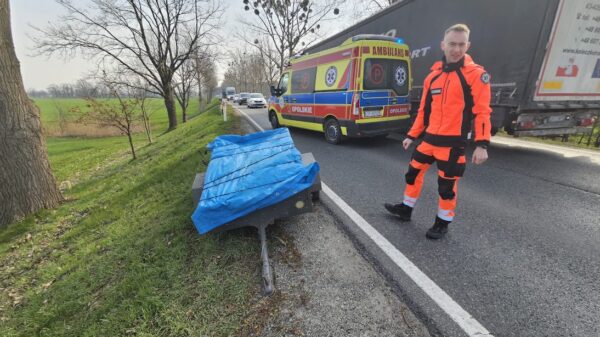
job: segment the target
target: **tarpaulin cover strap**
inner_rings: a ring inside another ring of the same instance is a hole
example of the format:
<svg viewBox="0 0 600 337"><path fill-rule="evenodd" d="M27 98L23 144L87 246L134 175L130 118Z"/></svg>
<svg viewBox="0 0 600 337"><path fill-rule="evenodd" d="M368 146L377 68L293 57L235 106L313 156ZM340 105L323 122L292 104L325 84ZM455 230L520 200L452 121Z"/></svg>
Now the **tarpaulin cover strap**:
<svg viewBox="0 0 600 337"><path fill-rule="evenodd" d="M310 187L319 171L319 165L315 162L306 166L302 164L301 155L295 147L287 127L245 135L225 135L215 138L207 147L211 152L211 159L205 175L202 196L192 218L197 230L202 234L250 213L282 201Z"/></svg>

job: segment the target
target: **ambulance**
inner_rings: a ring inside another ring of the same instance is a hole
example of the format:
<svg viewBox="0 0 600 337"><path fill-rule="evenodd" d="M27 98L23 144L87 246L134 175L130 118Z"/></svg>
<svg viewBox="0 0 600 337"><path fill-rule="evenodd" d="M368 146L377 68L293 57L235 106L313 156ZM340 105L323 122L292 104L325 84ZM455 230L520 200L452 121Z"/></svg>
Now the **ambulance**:
<svg viewBox="0 0 600 337"><path fill-rule="evenodd" d="M274 129L283 126L295 127L323 132L327 142L338 145L344 137L384 137L391 132L406 131L410 125L409 111L410 107L409 93L411 88L411 76L409 50L407 45L400 39L382 35L358 35L348 39L339 46L309 55L305 55L292 59L289 66L283 72L277 86L272 86L268 111L270 123Z"/></svg>

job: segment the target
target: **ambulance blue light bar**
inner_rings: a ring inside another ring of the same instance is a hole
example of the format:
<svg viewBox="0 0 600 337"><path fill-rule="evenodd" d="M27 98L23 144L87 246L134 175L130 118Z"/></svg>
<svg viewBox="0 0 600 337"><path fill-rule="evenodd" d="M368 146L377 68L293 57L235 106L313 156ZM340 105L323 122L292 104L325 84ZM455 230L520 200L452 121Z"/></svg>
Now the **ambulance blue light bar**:
<svg viewBox="0 0 600 337"><path fill-rule="evenodd" d="M353 37L352 38L352 42L363 40L377 40L395 42L403 44L404 42L402 39L385 35L371 34L361 34Z"/></svg>

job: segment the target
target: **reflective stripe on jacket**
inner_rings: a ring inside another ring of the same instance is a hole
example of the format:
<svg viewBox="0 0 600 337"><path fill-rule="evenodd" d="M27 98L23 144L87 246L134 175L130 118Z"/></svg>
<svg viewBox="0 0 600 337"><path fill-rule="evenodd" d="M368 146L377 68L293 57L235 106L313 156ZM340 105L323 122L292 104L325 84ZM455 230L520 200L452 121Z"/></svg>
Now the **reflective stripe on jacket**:
<svg viewBox="0 0 600 337"><path fill-rule="evenodd" d="M432 72L425 79L422 97L417 116L408 134L409 138L414 139L419 137L425 132L424 140L435 146L446 146L450 147L465 146L469 134L472 130L472 137L477 144L489 144L491 133L490 115L492 110L490 106L491 91L490 86L490 77L480 65L475 64L468 54L458 62L451 64L446 63L445 59L437 62L431 68ZM471 125L474 118L473 128L471 131Z"/></svg>

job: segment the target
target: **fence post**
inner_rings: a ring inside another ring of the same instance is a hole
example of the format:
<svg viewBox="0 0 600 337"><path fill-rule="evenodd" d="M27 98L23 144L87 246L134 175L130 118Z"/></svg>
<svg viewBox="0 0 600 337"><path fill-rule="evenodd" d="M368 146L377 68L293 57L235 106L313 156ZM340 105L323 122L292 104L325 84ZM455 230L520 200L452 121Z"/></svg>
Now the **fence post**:
<svg viewBox="0 0 600 337"><path fill-rule="evenodd" d="M225 99L222 99L221 108L221 109L223 116L223 121L226 122L227 120L227 103Z"/></svg>

